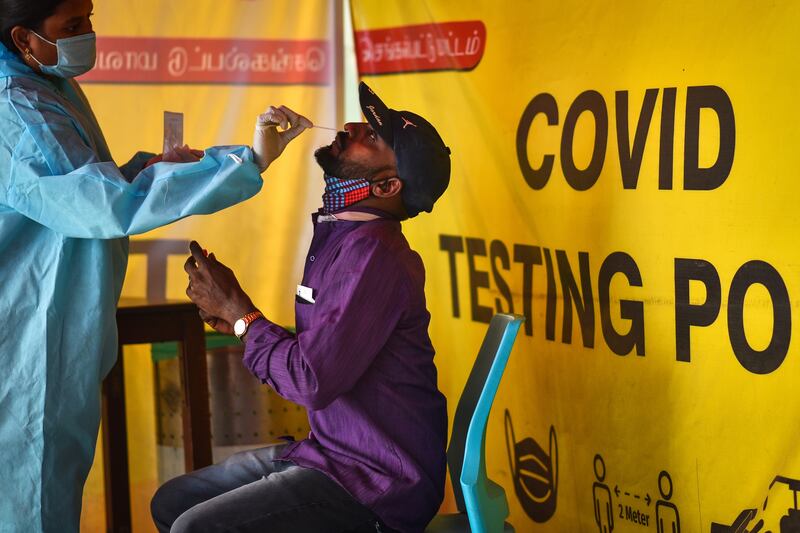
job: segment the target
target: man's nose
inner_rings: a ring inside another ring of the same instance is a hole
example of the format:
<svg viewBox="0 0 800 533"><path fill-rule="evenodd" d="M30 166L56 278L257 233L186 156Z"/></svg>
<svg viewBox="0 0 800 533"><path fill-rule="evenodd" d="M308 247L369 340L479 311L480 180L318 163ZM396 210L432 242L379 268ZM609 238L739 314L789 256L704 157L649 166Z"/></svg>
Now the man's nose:
<svg viewBox="0 0 800 533"><path fill-rule="evenodd" d="M345 124L344 127L345 132L347 132L351 138L358 138L361 128L363 124L359 123L354 123L350 122Z"/></svg>

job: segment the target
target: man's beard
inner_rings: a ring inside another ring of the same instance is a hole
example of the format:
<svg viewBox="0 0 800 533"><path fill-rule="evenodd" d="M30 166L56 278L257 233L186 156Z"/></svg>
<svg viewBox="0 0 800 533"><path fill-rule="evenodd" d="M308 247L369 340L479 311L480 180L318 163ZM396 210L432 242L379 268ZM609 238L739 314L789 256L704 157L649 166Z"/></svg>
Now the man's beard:
<svg viewBox="0 0 800 533"><path fill-rule="evenodd" d="M365 179L370 180L383 169L380 167L373 167L350 161L343 160L331 153L332 146L326 146L318 148L314 153L314 156L318 164L327 175L343 179Z"/></svg>

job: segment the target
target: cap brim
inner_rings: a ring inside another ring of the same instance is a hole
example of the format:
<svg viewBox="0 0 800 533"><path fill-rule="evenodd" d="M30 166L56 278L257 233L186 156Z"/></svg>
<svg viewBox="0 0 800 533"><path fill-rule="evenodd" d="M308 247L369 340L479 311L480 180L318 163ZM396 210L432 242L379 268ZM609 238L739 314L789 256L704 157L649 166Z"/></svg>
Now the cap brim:
<svg viewBox="0 0 800 533"><path fill-rule="evenodd" d="M394 147L393 131L390 110L365 82L360 82L359 87L359 97L361 109L363 114L371 126L390 147Z"/></svg>

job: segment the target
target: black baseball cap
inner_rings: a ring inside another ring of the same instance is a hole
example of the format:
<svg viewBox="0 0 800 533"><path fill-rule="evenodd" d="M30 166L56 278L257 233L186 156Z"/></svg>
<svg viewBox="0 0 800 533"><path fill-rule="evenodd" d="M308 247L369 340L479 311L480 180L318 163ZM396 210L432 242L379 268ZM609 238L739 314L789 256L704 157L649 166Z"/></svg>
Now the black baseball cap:
<svg viewBox="0 0 800 533"><path fill-rule="evenodd" d="M397 161L399 177L404 184L401 193L404 206L409 217L414 217L422 211L431 212L435 201L443 194L449 184L451 164L450 159L450 150L445 144L436 130L429 122L417 114L407 111L398 111L387 107L368 85L361 81L359 88L359 93L361 109L369 124L394 151Z"/></svg>

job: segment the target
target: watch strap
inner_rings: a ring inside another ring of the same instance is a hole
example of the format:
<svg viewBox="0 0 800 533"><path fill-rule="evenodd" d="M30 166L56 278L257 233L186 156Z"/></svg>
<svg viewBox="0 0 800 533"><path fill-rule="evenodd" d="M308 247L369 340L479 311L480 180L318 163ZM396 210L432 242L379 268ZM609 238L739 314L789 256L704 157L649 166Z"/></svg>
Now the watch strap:
<svg viewBox="0 0 800 533"><path fill-rule="evenodd" d="M258 310L248 313L240 319L245 323L245 328L243 333L236 336L241 340L242 338L247 332L251 323L259 318L263 318L263 314Z"/></svg>

